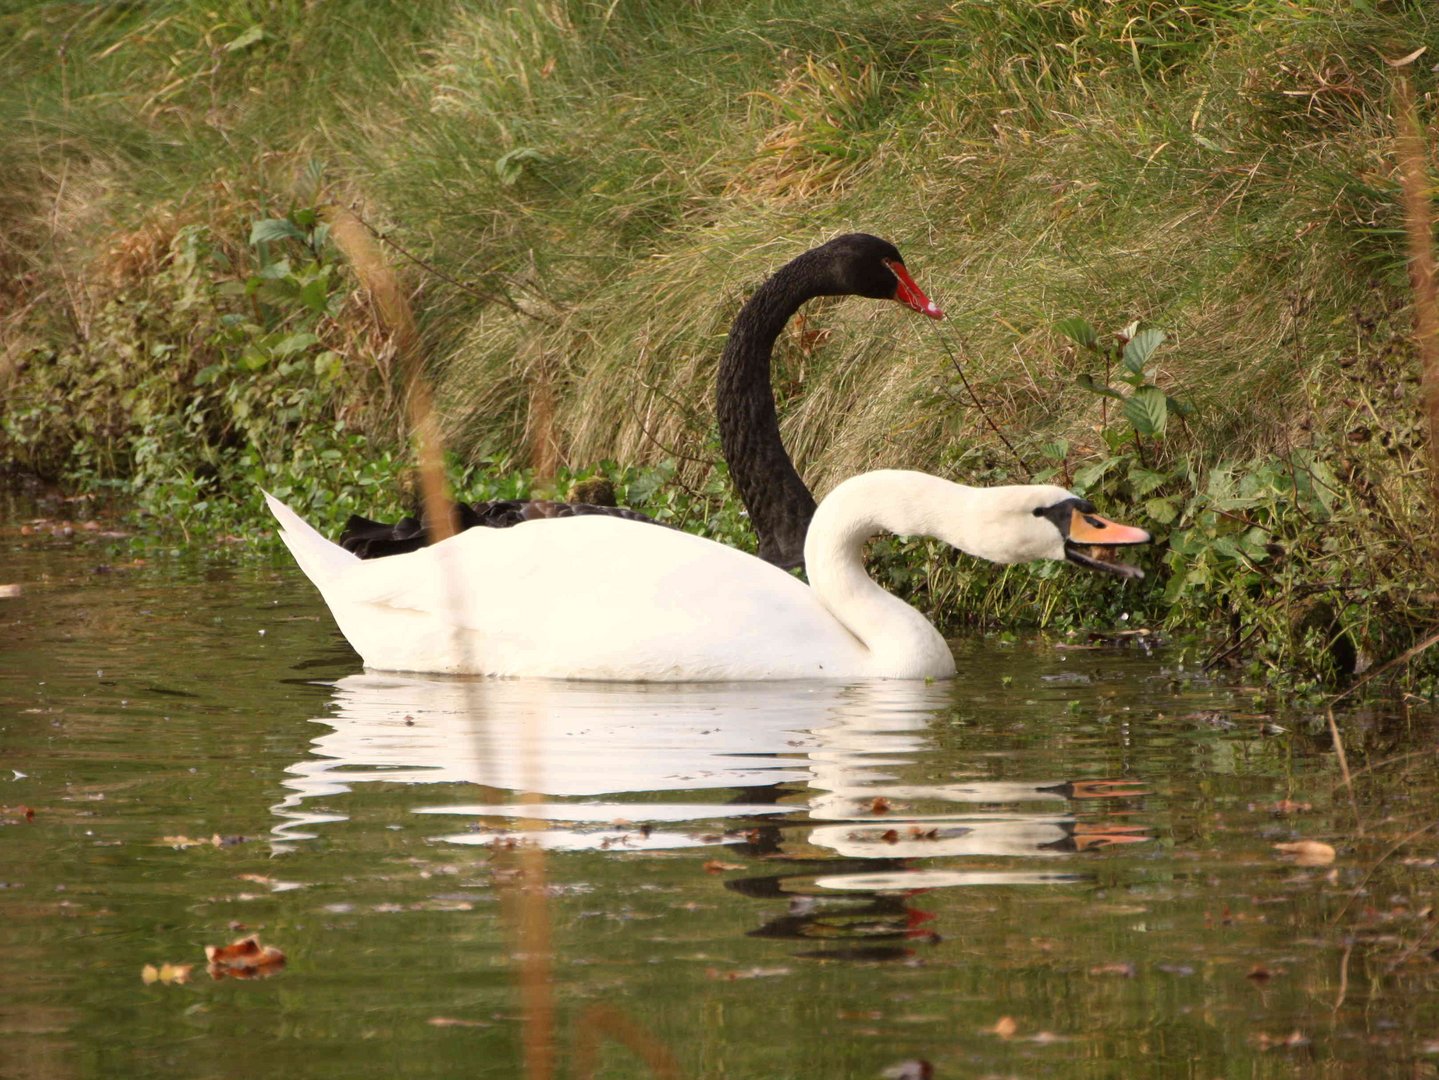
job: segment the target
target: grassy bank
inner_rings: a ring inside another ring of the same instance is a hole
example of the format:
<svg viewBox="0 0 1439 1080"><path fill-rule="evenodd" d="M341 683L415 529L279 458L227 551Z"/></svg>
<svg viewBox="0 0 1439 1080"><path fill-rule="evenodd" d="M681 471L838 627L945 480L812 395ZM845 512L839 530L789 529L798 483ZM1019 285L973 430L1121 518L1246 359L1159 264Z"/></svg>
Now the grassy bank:
<svg viewBox="0 0 1439 1080"><path fill-rule="evenodd" d="M187 3L19 6L0 15L0 48L19 77L0 88L1 454L16 465L85 486L121 484L157 519L194 532L258 527L254 484L267 482L328 519L397 507L406 456L404 369L418 358L435 387L462 489L475 493L562 489L570 476L607 469L635 503L737 543L748 538L718 463L710 400L714 366L734 310L772 267L835 232L858 228L892 238L949 320L936 326L863 301L813 303L776 352L776 382L787 443L813 489L877 464L922 468L976 483L1052 477L1160 534L1150 587L1121 591L1055 567L991 570L903 541L880 544L881 573L952 627L1111 624L1118 616L1207 634L1205 653L1243 658L1282 678L1333 677L1399 655L1439 624L1439 583L1393 136L1393 80L1407 75L1428 120L1439 29L1424 4L1246 2L1182 4L1030 0L671 3ZM417 318L417 345L397 333L396 294Z"/></svg>

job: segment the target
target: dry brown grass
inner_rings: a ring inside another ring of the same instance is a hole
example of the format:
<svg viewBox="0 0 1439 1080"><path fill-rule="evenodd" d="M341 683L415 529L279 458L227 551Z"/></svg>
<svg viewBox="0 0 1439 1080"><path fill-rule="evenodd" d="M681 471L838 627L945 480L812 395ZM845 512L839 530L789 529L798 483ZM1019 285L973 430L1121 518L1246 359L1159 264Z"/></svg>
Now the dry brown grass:
<svg viewBox="0 0 1439 1080"><path fill-rule="evenodd" d="M858 61L841 51L832 57L795 56L786 52L779 60L786 68L771 90L752 92L750 122L762 131L750 161L736 171L725 187L725 195L765 202L833 197L862 176L870 155L854 151L850 144L860 126L855 121L872 99L884 91L883 77L874 65Z"/></svg>
<svg viewBox="0 0 1439 1080"><path fill-rule="evenodd" d="M1439 295L1436 291L1432 205L1434 188L1428 170L1429 154L1407 78L1396 79L1397 123L1396 150L1401 173L1415 325L1415 342L1422 368L1422 378L1428 423L1431 481L1434 486L1433 512L1439 512Z"/></svg>

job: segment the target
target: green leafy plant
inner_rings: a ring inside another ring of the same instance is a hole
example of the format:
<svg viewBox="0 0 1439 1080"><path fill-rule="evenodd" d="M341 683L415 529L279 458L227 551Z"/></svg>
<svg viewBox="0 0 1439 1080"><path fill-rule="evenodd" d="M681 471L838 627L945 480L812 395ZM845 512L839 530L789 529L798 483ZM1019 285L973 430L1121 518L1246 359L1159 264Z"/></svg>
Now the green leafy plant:
<svg viewBox="0 0 1439 1080"><path fill-rule="evenodd" d="M1135 451L1143 460L1145 439L1157 440L1165 434L1171 415L1187 418L1193 415L1193 407L1166 393L1154 383L1150 362L1153 355L1167 340L1166 332L1156 328L1141 328L1136 320L1107 339L1101 337L1089 322L1078 316L1057 323L1055 329L1105 364L1101 381L1088 371L1077 376L1077 384L1092 393L1119 401L1122 414L1131 426ZM1106 426L1105 438L1117 450L1118 436ZM1111 379L1117 379L1126 390L1111 385Z"/></svg>

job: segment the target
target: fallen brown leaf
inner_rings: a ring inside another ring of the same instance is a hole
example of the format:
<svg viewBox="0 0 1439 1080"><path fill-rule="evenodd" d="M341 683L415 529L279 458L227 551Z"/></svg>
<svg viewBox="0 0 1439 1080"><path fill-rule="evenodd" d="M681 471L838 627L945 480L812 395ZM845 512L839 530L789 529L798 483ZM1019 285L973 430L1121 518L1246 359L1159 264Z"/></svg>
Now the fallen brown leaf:
<svg viewBox="0 0 1439 1080"><path fill-rule="evenodd" d="M1336 852L1332 846L1322 842L1310 840L1303 840L1294 842L1274 844L1274 849L1282 854L1293 856L1295 864L1301 866L1321 866L1330 864L1335 860Z"/></svg>
<svg viewBox="0 0 1439 1080"><path fill-rule="evenodd" d="M226 977L239 978L259 978L275 974L285 966L285 956L281 950L272 946L262 946L254 934L225 946L205 946L210 976L218 980Z"/></svg>
<svg viewBox="0 0 1439 1080"><path fill-rule="evenodd" d="M1402 57L1394 59L1383 58L1385 64L1392 68L1397 68L1407 66L1419 58L1427 49L1427 45L1423 45Z"/></svg>
<svg viewBox="0 0 1439 1080"><path fill-rule="evenodd" d="M707 873L714 874L744 869L744 865L724 862L716 859L712 859L703 864L703 868Z"/></svg>
<svg viewBox="0 0 1439 1080"><path fill-rule="evenodd" d="M1130 978L1135 977L1136 969L1132 963L1113 961L1093 966L1089 970L1090 975L1112 975Z"/></svg>
<svg viewBox="0 0 1439 1080"><path fill-rule="evenodd" d="M1282 799L1271 805L1269 810L1276 815L1283 815L1308 812L1312 810L1312 804L1304 802L1299 802L1286 799Z"/></svg>
<svg viewBox="0 0 1439 1080"><path fill-rule="evenodd" d="M707 968L705 977L717 981L734 981L782 976L790 973L791 969L786 967L764 968L757 967L749 969L724 971L714 968Z"/></svg>
<svg viewBox="0 0 1439 1080"><path fill-rule="evenodd" d="M1254 1038L1261 1050L1268 1050L1274 1048L1299 1048L1309 1044L1309 1038L1296 1029L1287 1036L1271 1036L1265 1033L1260 1033Z"/></svg>
<svg viewBox="0 0 1439 1080"><path fill-rule="evenodd" d="M148 985L158 982L165 984L187 984L193 964L178 964L164 963L158 967L147 963L142 970L142 981Z"/></svg>
<svg viewBox="0 0 1439 1080"><path fill-rule="evenodd" d="M1002 1016L988 1032L1008 1041L1018 1032L1018 1023L1011 1016Z"/></svg>
<svg viewBox="0 0 1439 1080"><path fill-rule="evenodd" d="M886 1080L931 1080L934 1076L934 1067L929 1061L922 1059L910 1059L886 1068L879 1074Z"/></svg>

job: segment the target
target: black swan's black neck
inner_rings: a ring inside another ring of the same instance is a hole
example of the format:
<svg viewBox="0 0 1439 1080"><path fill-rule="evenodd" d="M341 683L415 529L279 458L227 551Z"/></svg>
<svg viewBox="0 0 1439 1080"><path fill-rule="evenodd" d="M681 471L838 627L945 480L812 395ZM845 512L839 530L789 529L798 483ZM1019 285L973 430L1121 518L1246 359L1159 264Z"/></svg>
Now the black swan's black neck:
<svg viewBox="0 0 1439 1080"><path fill-rule="evenodd" d="M759 557L783 567L801 566L806 532L816 504L785 449L781 439L771 382L771 356L777 337L801 305L813 297L846 291L825 275L825 263L812 250L784 266L760 286L738 314L730 332L717 373L716 411L722 449L734 482L759 538Z"/></svg>

